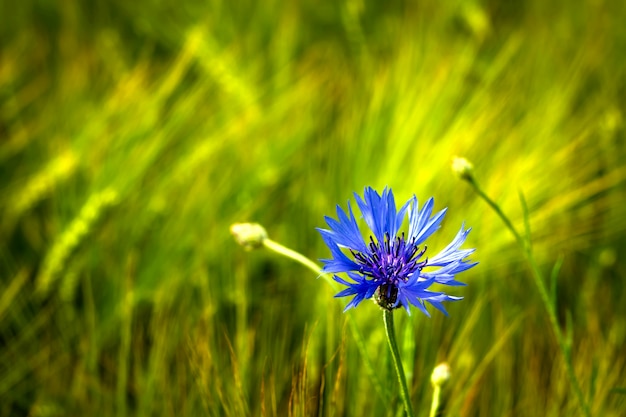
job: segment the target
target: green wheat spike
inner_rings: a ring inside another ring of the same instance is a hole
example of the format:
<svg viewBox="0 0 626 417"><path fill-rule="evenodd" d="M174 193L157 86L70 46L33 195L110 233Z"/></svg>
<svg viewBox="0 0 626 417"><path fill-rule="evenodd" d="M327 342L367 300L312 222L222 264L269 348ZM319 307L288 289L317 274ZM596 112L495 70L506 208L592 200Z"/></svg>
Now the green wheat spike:
<svg viewBox="0 0 626 417"><path fill-rule="evenodd" d="M43 266L37 280L37 290L41 293L45 294L49 292L53 283L65 269L68 260L72 253L92 230L94 225L107 208L117 203L118 199L118 195L115 190L108 188L100 192L91 195L81 209L78 215L70 222L68 226L59 236L54 242L43 262ZM64 293L67 294L69 288L64 288ZM71 277L72 273L67 276Z"/></svg>
<svg viewBox="0 0 626 417"><path fill-rule="evenodd" d="M9 210L13 218L16 218L34 206L45 197L58 185L70 177L75 170L77 165L76 158L70 151L52 160L43 168L29 179L26 184L13 200Z"/></svg>

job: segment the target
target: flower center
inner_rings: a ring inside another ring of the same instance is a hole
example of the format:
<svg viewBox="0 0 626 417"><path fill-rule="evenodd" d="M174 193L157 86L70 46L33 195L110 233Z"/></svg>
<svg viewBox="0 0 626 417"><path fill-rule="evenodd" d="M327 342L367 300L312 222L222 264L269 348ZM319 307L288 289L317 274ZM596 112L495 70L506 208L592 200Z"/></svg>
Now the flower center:
<svg viewBox="0 0 626 417"><path fill-rule="evenodd" d="M369 253L364 253L351 251L356 261L360 266L359 272L364 275L372 278L376 281L380 281L381 285L386 284L392 287L384 286L390 298L396 298L391 293L401 280L406 281L411 275L425 266L427 261L419 262L419 260L426 250L426 245L419 253L414 238L409 241L405 240L404 232L391 241L389 234L386 232L384 242L375 242L372 236L370 236Z"/></svg>

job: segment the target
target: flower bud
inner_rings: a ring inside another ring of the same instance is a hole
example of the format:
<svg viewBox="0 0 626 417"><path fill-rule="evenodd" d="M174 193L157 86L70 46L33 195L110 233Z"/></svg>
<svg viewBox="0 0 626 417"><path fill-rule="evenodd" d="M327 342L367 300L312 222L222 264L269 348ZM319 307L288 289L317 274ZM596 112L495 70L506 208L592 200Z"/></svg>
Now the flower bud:
<svg viewBox="0 0 626 417"><path fill-rule="evenodd" d="M473 167L472 163L465 158L461 157L454 157L452 161L452 171L460 178L468 181L472 179L473 175Z"/></svg>
<svg viewBox="0 0 626 417"><path fill-rule="evenodd" d="M431 383L435 386L439 387L446 383L450 378L450 366L445 362L436 366L433 371L431 375Z"/></svg>
<svg viewBox="0 0 626 417"><path fill-rule="evenodd" d="M230 226L230 233L234 236L235 240L247 250L255 249L261 247L267 236L266 230L258 223L236 223Z"/></svg>

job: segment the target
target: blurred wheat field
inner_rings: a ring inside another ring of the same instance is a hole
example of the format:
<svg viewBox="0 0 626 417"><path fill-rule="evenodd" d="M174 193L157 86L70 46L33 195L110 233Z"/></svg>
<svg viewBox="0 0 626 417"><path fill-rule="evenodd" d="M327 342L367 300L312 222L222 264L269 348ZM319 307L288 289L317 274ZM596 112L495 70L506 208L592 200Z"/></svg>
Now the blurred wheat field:
<svg viewBox="0 0 626 417"><path fill-rule="evenodd" d="M315 228L364 186L392 187L399 200L435 198L436 208L450 207L442 228L429 243L436 252L453 237L462 221L473 228L466 247L476 247L479 265L462 277L469 285L453 293L466 299L448 306L450 317L396 314L396 327L416 413L427 417L432 391L428 379L437 362L448 361L453 374L444 392L443 416L568 416L580 413L547 317L520 250L494 213L449 169L453 155L469 158L485 190L524 228L518 190L528 201L534 249L547 276L559 259L563 260L556 285L559 317L564 330L571 316L575 370L594 416L623 416L626 409L626 302L624 250L626 246L626 156L624 119L626 106L626 8L620 0L604 0L509 3L492 1L414 2L220 2L95 1L90 3L30 1L0 4L0 416L155 416L400 416L402 407L386 344L380 311L370 302L344 314L332 291L305 268L264 251L243 252L228 233L231 223L253 220L264 225L272 238L316 260L329 255ZM376 391L344 318L353 317L385 389Z"/></svg>

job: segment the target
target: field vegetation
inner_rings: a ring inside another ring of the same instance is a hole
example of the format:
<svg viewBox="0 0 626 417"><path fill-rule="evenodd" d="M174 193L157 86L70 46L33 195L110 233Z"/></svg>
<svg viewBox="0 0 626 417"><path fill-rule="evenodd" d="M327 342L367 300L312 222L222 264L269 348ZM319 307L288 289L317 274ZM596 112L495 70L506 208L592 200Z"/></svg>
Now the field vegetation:
<svg viewBox="0 0 626 417"><path fill-rule="evenodd" d="M525 230L520 190L527 201L534 254L546 278L560 264L553 286L560 327L572 337L571 354L575 372L593 416L623 416L626 409L626 209L626 6L619 0L497 2L493 0L392 2L234 1L207 0L182 2L99 0L90 2L0 1L0 367L0 416L401 416L402 405L379 309L369 301L346 313L329 285L301 265L266 250L245 251L230 236L230 224L245 221L261 222L271 238L315 260L331 255L315 229L364 187L392 187L399 201L434 197L436 209L449 208L443 227L428 243L434 254L452 239L463 221L473 228L466 245L481 264L458 277L469 285L451 291L465 300L447 305L450 315L395 312L396 329L416 415L428 416L432 392L429 375L439 362L450 363L451 377L443 391L441 416L583 416L567 375L565 363L522 250L494 212L449 168L454 155L468 157L484 190L503 208L519 231ZM364 342L365 359L345 318L353 320ZM363 366L369 359L383 388Z"/></svg>

